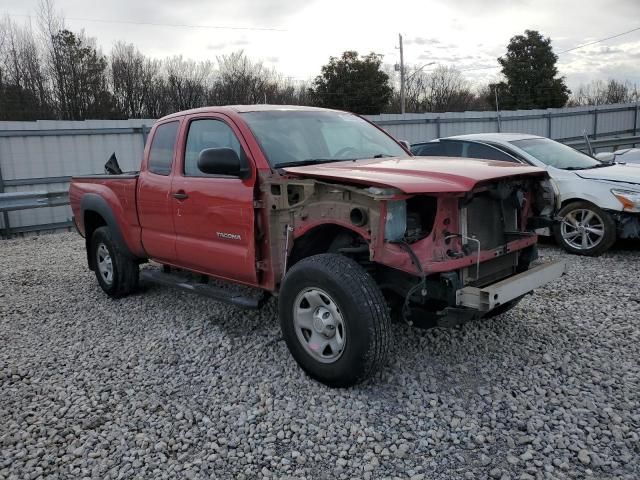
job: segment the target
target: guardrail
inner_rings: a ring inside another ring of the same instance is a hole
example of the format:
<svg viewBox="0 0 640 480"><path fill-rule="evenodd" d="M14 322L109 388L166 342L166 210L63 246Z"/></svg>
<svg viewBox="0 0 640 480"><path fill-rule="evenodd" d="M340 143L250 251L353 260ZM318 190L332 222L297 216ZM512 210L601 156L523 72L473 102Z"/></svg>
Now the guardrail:
<svg viewBox="0 0 640 480"><path fill-rule="evenodd" d="M0 193L0 211L6 219L8 212L20 210L60 206L64 206L69 204L69 197L67 191L46 192L47 191L37 191L33 192L18 192ZM12 232L8 222L5 220L5 227L3 231L3 236L8 238ZM70 225L70 221L63 224L58 225L58 228ZM29 231L29 229L21 229L21 231Z"/></svg>
<svg viewBox="0 0 640 480"><path fill-rule="evenodd" d="M640 144L640 135L634 135L636 136L615 137L590 140L591 146L594 150L600 148L612 148L616 149L621 146L635 146L636 144ZM566 144L574 148L581 150L587 150L589 145L583 140L574 140L576 141L563 142Z"/></svg>

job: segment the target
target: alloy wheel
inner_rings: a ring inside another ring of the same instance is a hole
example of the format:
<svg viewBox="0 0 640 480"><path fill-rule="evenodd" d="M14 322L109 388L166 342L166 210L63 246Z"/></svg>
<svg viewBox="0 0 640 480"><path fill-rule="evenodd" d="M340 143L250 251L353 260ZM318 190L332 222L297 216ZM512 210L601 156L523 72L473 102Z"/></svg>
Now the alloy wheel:
<svg viewBox="0 0 640 480"><path fill-rule="evenodd" d="M564 241L573 248L580 250L586 250L591 249L600 244L604 237L605 233L604 221L598 214L591 210L587 209L576 209L567 213L561 222L561 234Z"/></svg>

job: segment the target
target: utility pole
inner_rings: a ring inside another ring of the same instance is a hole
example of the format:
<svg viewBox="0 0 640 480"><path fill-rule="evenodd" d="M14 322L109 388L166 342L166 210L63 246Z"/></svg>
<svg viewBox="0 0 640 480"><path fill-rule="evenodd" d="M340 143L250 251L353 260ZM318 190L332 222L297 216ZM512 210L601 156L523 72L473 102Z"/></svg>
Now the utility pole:
<svg viewBox="0 0 640 480"><path fill-rule="evenodd" d="M405 112L405 73L403 51L403 41L402 36L403 35L399 34L399 39L400 61L400 93L401 109L401 113L404 114Z"/></svg>

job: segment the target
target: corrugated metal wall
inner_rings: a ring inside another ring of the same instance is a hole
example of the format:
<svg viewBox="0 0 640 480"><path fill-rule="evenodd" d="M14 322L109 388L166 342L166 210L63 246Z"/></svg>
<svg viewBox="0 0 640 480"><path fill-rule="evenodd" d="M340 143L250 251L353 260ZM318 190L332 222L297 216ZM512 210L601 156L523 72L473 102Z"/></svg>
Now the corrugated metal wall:
<svg viewBox="0 0 640 480"><path fill-rule="evenodd" d="M115 152L123 170L137 170L143 153L144 126L147 130L153 125L154 119L113 121L103 120L82 121L0 122L0 191L59 191L68 189L68 177L81 174L100 173L108 157ZM504 111L498 117L495 112L468 112L409 114L401 115L389 114L366 117L380 125L397 138L413 143L443 137L468 133L497 132L497 131L531 133L562 140L581 139L584 130L591 136L629 135L638 133L640 115L637 104L612 105L541 110ZM67 206L9 212L8 218L12 231L25 231L40 226L54 227L63 225L71 219L71 213ZM4 220L0 214L0 227L4 227Z"/></svg>
<svg viewBox="0 0 640 480"><path fill-rule="evenodd" d="M612 105L577 107L557 109L501 111L498 118L497 112L469 112L406 114L386 114L366 117L379 124L397 138L413 143L432 140L436 138L470 133L503 132L529 133L561 140L580 138L585 130L591 136L603 136L633 134L640 125L640 116L637 104Z"/></svg>
<svg viewBox="0 0 640 480"><path fill-rule="evenodd" d="M144 134L155 121L140 119L136 120L115 120L11 122L0 122L0 169L4 191L62 191L68 189L68 177L81 174L102 173L104 164L114 151L123 170L138 170L144 147ZM62 225L70 220L72 214L67 206L8 212L8 220L13 232L39 225ZM4 218L0 214L0 220L4 226Z"/></svg>

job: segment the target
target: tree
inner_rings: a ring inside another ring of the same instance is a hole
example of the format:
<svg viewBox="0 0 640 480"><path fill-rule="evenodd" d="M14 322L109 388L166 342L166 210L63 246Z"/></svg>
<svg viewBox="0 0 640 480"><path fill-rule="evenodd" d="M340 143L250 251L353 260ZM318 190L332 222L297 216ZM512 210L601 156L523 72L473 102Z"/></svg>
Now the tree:
<svg viewBox="0 0 640 480"><path fill-rule="evenodd" d="M392 91L389 80L389 76L381 69L382 56L372 53L361 58L356 51L345 51L340 58L330 57L329 63L322 67L321 74L314 81L310 93L314 103L321 107L342 109L361 114L377 114L381 112L391 99Z"/></svg>
<svg viewBox="0 0 640 480"><path fill-rule="evenodd" d="M503 109L526 109L560 107L565 105L569 97L570 91L565 84L564 77L557 78L558 71L556 67L557 55L553 53L550 38L543 37L538 31L526 30L524 35L518 35L511 38L505 56L497 58L502 68L502 73L506 80L490 86L491 93L488 99L495 109L495 93L497 89L499 106Z"/></svg>
<svg viewBox="0 0 640 480"><path fill-rule="evenodd" d="M245 55L244 51L240 50L217 58L218 66L218 76L212 91L212 103L217 105L232 104L247 104L264 103L268 93L271 98L277 89L276 76L275 72L267 70L261 62L254 62Z"/></svg>
<svg viewBox="0 0 640 480"><path fill-rule="evenodd" d="M0 119L25 120L30 120L51 118L52 114L46 77L42 67L39 52L30 26L19 27L7 17L0 24Z"/></svg>
<svg viewBox="0 0 640 480"><path fill-rule="evenodd" d="M116 116L115 107L112 96L108 89L106 73L107 60L93 45L93 40L87 39L82 34L78 36L69 30L63 29L53 35L51 39L52 51L50 67L52 73L53 89L54 96L57 102L61 118L72 120L81 120L89 118L112 118Z"/></svg>
<svg viewBox="0 0 640 480"><path fill-rule="evenodd" d="M207 104L207 95L213 83L213 65L210 61L198 62L193 60L185 59L181 55L168 58L165 62L167 95L169 102L169 109L172 111L178 111L201 107Z"/></svg>
<svg viewBox="0 0 640 480"><path fill-rule="evenodd" d="M466 110L474 99L470 86L459 70L454 67L438 66L434 71L430 73L428 81L428 94L425 100L427 111L435 112L462 111Z"/></svg>
<svg viewBox="0 0 640 480"><path fill-rule="evenodd" d="M580 86L575 94L571 98L569 102L569 106L597 105L621 103L628 103L637 99L637 90L628 82L619 81L611 79L606 82L599 80L595 80L588 84Z"/></svg>
<svg viewBox="0 0 640 480"><path fill-rule="evenodd" d="M152 60L147 58L131 44L126 44L119 42L114 47L111 54L110 77L110 82L117 110L124 116L128 118L143 118L150 115L148 106L152 103L151 96L154 91L154 86L159 79L160 61Z"/></svg>
<svg viewBox="0 0 640 480"><path fill-rule="evenodd" d="M447 112L468 110L479 104L477 96L473 91L470 84L456 67L439 65L433 71L425 72L422 67L410 66L406 68L405 79L405 89L406 111L415 113L426 112ZM398 112L400 103L398 91L394 91L394 95L392 99L390 112Z"/></svg>

